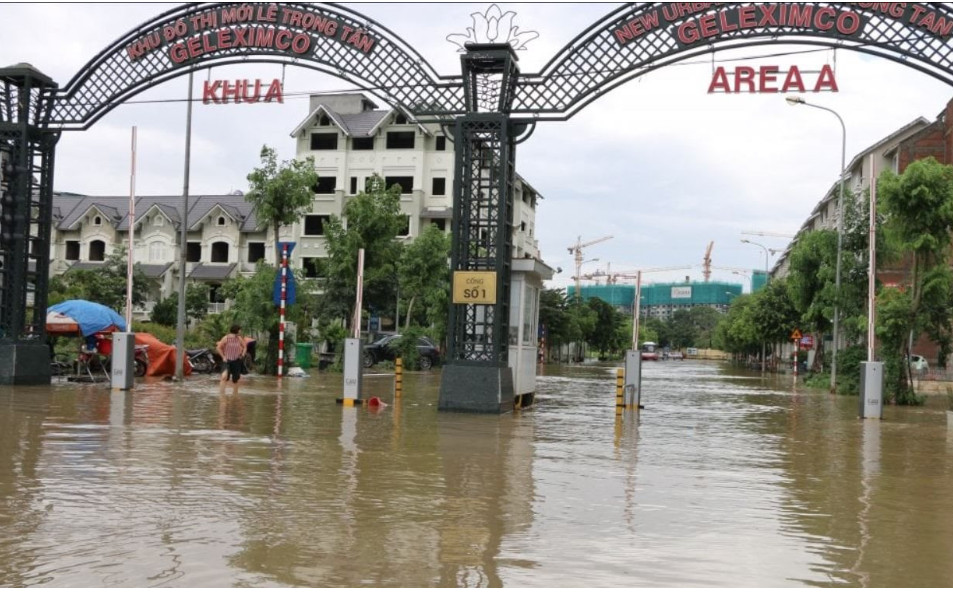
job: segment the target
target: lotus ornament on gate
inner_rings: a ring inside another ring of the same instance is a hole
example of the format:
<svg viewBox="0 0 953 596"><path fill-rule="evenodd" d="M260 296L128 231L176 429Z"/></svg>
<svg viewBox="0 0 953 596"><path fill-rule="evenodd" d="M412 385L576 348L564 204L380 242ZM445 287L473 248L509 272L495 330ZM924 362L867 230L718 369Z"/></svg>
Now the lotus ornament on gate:
<svg viewBox="0 0 953 596"><path fill-rule="evenodd" d="M512 24L517 14L511 10L504 14L497 4L492 4L485 13L471 13L473 27L468 27L465 34L451 34L446 37L448 41L458 46L460 52L466 52L466 44L508 44L515 50L525 50L527 43L539 37L538 33L534 31L520 31L518 26Z"/></svg>

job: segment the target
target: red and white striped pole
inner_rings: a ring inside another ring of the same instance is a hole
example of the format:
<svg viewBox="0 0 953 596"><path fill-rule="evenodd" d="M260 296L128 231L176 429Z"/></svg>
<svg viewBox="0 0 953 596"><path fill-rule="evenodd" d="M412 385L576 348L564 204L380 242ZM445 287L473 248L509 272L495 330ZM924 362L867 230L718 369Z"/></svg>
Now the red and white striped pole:
<svg viewBox="0 0 953 596"><path fill-rule="evenodd" d="M287 289L287 267L288 245L283 243L282 248L281 279L281 289L279 313L280 318L279 327L278 360L278 368L277 375L279 379L283 377L284 357L285 310L286 309Z"/></svg>

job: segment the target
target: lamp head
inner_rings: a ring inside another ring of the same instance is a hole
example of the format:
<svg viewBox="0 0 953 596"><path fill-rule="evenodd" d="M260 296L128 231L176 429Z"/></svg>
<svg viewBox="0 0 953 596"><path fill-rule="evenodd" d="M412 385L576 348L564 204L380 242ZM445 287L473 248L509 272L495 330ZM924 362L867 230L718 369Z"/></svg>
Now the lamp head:
<svg viewBox="0 0 953 596"><path fill-rule="evenodd" d="M798 96L789 96L784 99L788 104L793 106L805 104L806 103L804 99Z"/></svg>
<svg viewBox="0 0 953 596"><path fill-rule="evenodd" d="M750 244L750 240L746 239L741 239L741 243L743 243Z"/></svg>

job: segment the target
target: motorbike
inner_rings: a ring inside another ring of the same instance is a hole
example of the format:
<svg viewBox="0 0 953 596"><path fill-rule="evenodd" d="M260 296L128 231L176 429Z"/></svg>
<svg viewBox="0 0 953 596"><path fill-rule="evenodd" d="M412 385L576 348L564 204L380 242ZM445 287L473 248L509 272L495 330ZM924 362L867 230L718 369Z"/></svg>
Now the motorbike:
<svg viewBox="0 0 953 596"><path fill-rule="evenodd" d="M192 370L198 373L210 373L215 372L219 365L212 351L208 349L200 349L186 350L186 354L189 362L192 366Z"/></svg>
<svg viewBox="0 0 953 596"><path fill-rule="evenodd" d="M147 372L149 363L148 350L148 345L143 344L139 345L135 345L134 352L134 375L137 377L144 377Z"/></svg>

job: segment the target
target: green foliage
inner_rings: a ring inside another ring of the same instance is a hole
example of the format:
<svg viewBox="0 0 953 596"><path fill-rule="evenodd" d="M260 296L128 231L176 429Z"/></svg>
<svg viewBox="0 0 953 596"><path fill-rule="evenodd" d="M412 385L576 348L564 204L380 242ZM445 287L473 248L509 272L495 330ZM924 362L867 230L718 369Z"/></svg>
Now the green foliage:
<svg viewBox="0 0 953 596"><path fill-rule="evenodd" d="M262 165L247 176L251 188L245 196L246 201L252 204L252 208L258 222L269 225L274 233L276 257L275 264L280 263L280 248L278 242L280 225L289 225L299 220L310 210L314 195L314 189L318 181L313 158L309 157L303 161L296 160L286 161L278 164L276 150L264 145L260 154Z"/></svg>
<svg viewBox="0 0 953 596"><path fill-rule="evenodd" d="M732 301L727 316L720 320L715 330L713 343L721 349L736 354L750 354L759 353L762 345L762 341L757 328L755 318L755 295L744 295L736 298ZM762 288L757 294L763 293L766 288Z"/></svg>
<svg viewBox="0 0 953 596"><path fill-rule="evenodd" d="M882 358L885 363L888 394L899 404L919 405L924 401L915 395L911 382L909 343L924 333L940 346L943 359L949 354L953 340L953 277L949 265L953 227L953 166L941 165L933 157L911 163L901 176L887 171L878 179L878 192L881 197L887 235L910 259L907 287L902 290L887 288L881 291L878 298L878 335L882 343Z"/></svg>
<svg viewBox="0 0 953 596"><path fill-rule="evenodd" d="M867 360L867 352L865 347L860 345L855 345L842 350L838 352L838 375L837 392L842 395L859 395L860 391L861 363Z"/></svg>
<svg viewBox="0 0 953 596"><path fill-rule="evenodd" d="M790 271L787 278L789 295L801 318L801 329L806 332L812 332L822 337L832 330L832 323L836 298L837 232L832 230L818 230L801 235L791 252L790 261ZM818 342L815 363L815 370L819 370L824 361L823 342Z"/></svg>
<svg viewBox="0 0 953 596"><path fill-rule="evenodd" d="M186 286L186 324L203 319L207 314L209 294L208 285L203 283L193 283ZM151 321L162 325L175 327L178 323L178 303L179 295L177 291L166 298L156 303L151 314Z"/></svg>
<svg viewBox="0 0 953 596"><path fill-rule="evenodd" d="M176 341L176 333L175 322L170 326L153 321L134 324L133 332L142 333L147 333L153 335L160 341L169 345L175 345ZM189 345L188 340L185 345Z"/></svg>
<svg viewBox="0 0 953 596"><path fill-rule="evenodd" d="M103 267L95 270L70 270L59 276L51 278L49 285L48 304L53 305L72 299L79 299L91 301L110 307L121 314L125 311L127 282L127 263L125 245L117 245L112 254L106 260ZM136 305L143 305L148 298L149 293L156 285L145 276L140 266L136 263L133 270L132 302Z"/></svg>
<svg viewBox="0 0 953 596"><path fill-rule="evenodd" d="M539 323L545 328L548 347L559 346L570 342L570 325L567 298L564 289L544 289L540 295Z"/></svg>
<svg viewBox="0 0 953 596"><path fill-rule="evenodd" d="M400 210L400 190L398 185L386 190L383 178L375 174L367 181L367 190L348 201L344 208L344 219L332 215L325 227L325 233L328 256L322 282L323 292L318 304L319 313L324 320L340 319L352 322L356 295L358 250L365 249L363 298L365 307L372 313L395 312L397 268L402 246L396 237L405 226L406 221Z"/></svg>
<svg viewBox="0 0 953 596"><path fill-rule="evenodd" d="M592 313L592 325L584 336L586 341L600 353L600 359L604 359L611 354L618 354L623 350L627 342L624 333L624 321L621 313L605 301L598 298L590 298L585 307Z"/></svg>
<svg viewBox="0 0 953 596"><path fill-rule="evenodd" d="M399 287L406 317L405 328L415 324L440 329L440 333L436 333L434 339L438 341L442 340L448 310L451 281L449 258L451 237L431 224L410 244L403 249L398 265Z"/></svg>
<svg viewBox="0 0 953 596"><path fill-rule="evenodd" d="M425 334L424 330L418 327L408 327L401 332L401 337L397 338L393 343L393 351L400 357L406 370L420 370L420 357L417 345L418 340Z"/></svg>
<svg viewBox="0 0 953 596"><path fill-rule="evenodd" d="M267 341L260 342L257 352L260 361L264 357L259 369L266 374L274 374L277 370L278 339L279 327L279 312L273 302L273 287L278 270L261 262L255 274L249 278L239 277L228 280L222 287L221 295L232 300L233 305L221 320L216 318L216 325L225 322L225 329L233 324L241 324L243 336L260 336L267 333ZM301 316L300 309L307 305L307 300L302 295L302 302L286 308L286 320L295 320ZM292 342L292 338L286 336L286 342Z"/></svg>

